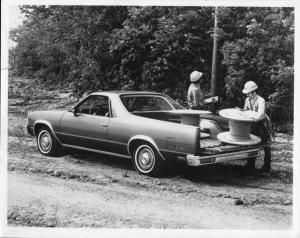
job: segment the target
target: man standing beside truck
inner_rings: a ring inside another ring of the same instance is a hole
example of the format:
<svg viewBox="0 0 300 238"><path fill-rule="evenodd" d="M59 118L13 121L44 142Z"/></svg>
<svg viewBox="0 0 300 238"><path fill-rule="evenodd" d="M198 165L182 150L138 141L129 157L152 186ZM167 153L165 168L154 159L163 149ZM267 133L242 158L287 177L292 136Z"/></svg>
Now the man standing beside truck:
<svg viewBox="0 0 300 238"><path fill-rule="evenodd" d="M264 164L261 170L263 172L270 172L271 166L271 134L269 128L269 120L265 112L265 99L258 95L256 91L258 87L256 83L252 81L246 82L243 90L243 94L248 95L245 101L244 110L251 110L257 112L257 117L253 118L255 122L253 124L251 129L251 133L261 138L262 140L264 152L265 153L264 158ZM246 167L249 169L255 169L255 158L253 159L248 159Z"/></svg>

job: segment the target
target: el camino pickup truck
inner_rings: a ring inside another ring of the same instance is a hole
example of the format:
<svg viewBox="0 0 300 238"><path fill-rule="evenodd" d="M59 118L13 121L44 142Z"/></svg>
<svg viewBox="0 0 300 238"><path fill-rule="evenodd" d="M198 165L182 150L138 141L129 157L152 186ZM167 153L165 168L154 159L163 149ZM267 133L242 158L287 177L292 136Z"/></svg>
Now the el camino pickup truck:
<svg viewBox="0 0 300 238"><path fill-rule="evenodd" d="M219 122L218 116L211 115L209 111L200 111L188 110L166 95L159 93L128 91L93 92L68 111L44 111L28 112L28 133L36 137L38 150L45 156L57 156L62 146L132 159L135 168L139 173L152 176L159 176L166 167L168 162L183 162L190 166L197 166L241 159L258 156L262 145L248 146L243 146L224 144L216 137L224 129Z"/></svg>

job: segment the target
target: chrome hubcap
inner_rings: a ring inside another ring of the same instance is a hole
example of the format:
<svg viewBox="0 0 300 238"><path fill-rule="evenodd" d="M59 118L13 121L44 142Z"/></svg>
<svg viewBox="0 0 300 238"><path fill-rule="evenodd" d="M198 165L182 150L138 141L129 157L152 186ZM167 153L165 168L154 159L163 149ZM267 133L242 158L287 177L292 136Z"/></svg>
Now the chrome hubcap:
<svg viewBox="0 0 300 238"><path fill-rule="evenodd" d="M40 144L39 142L41 150L43 150L45 152L49 151L51 149L52 143L51 137L49 133L47 132L42 132L40 136Z"/></svg>
<svg viewBox="0 0 300 238"><path fill-rule="evenodd" d="M151 170L155 162L155 158L152 150L148 148L143 148L139 151L138 156L138 163L140 168L144 171L146 171Z"/></svg>

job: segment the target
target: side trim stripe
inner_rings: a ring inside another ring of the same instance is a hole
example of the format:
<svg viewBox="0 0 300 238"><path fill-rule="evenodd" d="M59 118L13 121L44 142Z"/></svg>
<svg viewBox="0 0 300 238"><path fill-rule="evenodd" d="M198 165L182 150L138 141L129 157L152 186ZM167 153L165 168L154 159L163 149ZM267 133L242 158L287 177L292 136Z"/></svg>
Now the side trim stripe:
<svg viewBox="0 0 300 238"><path fill-rule="evenodd" d="M100 139L89 137L76 135L65 133L60 132L56 132L56 134L71 136L78 137L86 139L88 139L100 141L111 143L121 144L122 145L126 145L127 147L127 143L118 142L109 140Z"/></svg>
<svg viewBox="0 0 300 238"><path fill-rule="evenodd" d="M109 152L98 150L88 148L77 146L66 144L61 144L65 147L67 147L77 149L93 152L98 153L110 155L121 157L129 159L131 159L131 157L129 156L116 153Z"/></svg>
<svg viewBox="0 0 300 238"><path fill-rule="evenodd" d="M130 156L126 156L116 153L109 152L97 150L87 148L78 146L75 146L67 144L63 144L61 143L63 146L78 149L90 151L92 152L106 154L118 156L122 157L131 158ZM77 137L94 140L107 142L108 143L114 143L123 145L128 146L128 145L131 141L128 144L114 141L103 140L89 137L74 135L66 133L56 132L56 134L72 136ZM167 153L176 153L179 155L181 155L185 156L190 153L184 153L176 151L165 150L159 149L154 143L154 145L158 151L161 157L165 160L164 156L160 153L162 152ZM143 138L138 138L141 139ZM144 137L143 139L145 140ZM150 142L152 141L147 141ZM152 142L151 144L153 144Z"/></svg>

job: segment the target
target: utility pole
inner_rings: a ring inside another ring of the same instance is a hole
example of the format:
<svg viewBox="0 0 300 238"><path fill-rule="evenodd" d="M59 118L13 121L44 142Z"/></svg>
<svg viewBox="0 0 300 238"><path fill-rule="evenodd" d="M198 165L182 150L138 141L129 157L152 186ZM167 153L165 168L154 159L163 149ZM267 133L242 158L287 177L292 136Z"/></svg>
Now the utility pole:
<svg viewBox="0 0 300 238"><path fill-rule="evenodd" d="M209 96L213 97L216 96L216 86L217 82L216 78L217 66L216 67L217 61L217 47L218 49L217 40L217 25L218 21L217 19L218 11L218 7L215 7L214 22L214 27L213 46L213 50L212 65L211 84L211 95ZM215 113L216 111L216 105L215 103L211 103L211 107L210 109L212 113Z"/></svg>

